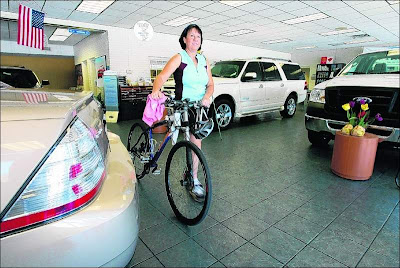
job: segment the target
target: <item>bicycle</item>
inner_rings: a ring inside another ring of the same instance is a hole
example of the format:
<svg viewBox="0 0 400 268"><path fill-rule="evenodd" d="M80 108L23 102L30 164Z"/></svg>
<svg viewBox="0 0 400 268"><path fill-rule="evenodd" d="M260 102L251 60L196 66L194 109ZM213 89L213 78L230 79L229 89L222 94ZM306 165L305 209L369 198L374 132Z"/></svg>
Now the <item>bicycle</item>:
<svg viewBox="0 0 400 268"><path fill-rule="evenodd" d="M164 104L168 112L165 120L157 123L150 127L145 127L140 123L134 123L131 128L128 136L127 149L130 154L136 170L136 178L139 180L152 171L153 174L160 174L157 163L168 142L172 139L173 146L169 153L166 164L165 173L165 185L168 199L171 207L178 220L187 225L196 225L203 221L207 214L211 203L212 189L210 173L206 159L201 150L194 144L190 140L189 108L194 107L197 112L202 111L197 116L205 109L199 101L195 102L191 102L187 100L174 100L168 98ZM198 161L197 170L197 176L205 192L204 198L196 198L191 191L194 186L194 179L193 174L196 173L196 163L193 167L193 164L196 160L195 155ZM165 125L169 128L163 142L155 152L157 143L152 134L152 129ZM184 131L184 140L177 142L178 135L180 131Z"/></svg>

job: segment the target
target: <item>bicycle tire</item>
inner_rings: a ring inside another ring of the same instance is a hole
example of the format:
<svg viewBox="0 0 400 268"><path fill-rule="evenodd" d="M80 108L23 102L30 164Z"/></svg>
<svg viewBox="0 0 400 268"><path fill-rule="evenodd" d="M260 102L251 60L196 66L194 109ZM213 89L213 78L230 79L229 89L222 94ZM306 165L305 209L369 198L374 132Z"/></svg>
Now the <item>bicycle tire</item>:
<svg viewBox="0 0 400 268"><path fill-rule="evenodd" d="M141 157L147 153L149 146L149 142L148 133L145 131L146 129L142 124L138 123L134 123L131 127L130 132L129 130L127 145L127 149L130 155L135 168L136 178L139 180L145 176L145 164L141 162Z"/></svg>
<svg viewBox="0 0 400 268"><path fill-rule="evenodd" d="M194 144L188 141L180 141L173 146L168 156L165 171L165 183L168 200L173 211L179 221L187 225L196 225L203 221L206 217L211 204L212 191L211 174L205 157L201 150ZM193 187L193 181L188 173L187 167L189 163L186 156L188 151L193 152L199 158L198 171L198 177L205 191L205 196L202 202L195 201L189 192L191 187ZM184 185L181 183L188 180L192 181L190 186L189 184ZM186 208L182 206L181 201L187 204Z"/></svg>

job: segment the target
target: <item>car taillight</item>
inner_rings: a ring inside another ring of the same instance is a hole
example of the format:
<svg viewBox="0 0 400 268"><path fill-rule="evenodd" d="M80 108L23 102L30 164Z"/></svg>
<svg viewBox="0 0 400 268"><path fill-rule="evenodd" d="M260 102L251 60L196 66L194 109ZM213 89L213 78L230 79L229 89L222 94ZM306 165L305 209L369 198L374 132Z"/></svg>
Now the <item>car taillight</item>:
<svg viewBox="0 0 400 268"><path fill-rule="evenodd" d="M308 90L308 84L306 80L305 83L304 90Z"/></svg>
<svg viewBox="0 0 400 268"><path fill-rule="evenodd" d="M9 208L4 216L1 220L1 234L58 218L89 203L96 195L100 188L105 177L105 161L98 145L91 131L77 116L76 118L66 130L31 175L26 184Z"/></svg>

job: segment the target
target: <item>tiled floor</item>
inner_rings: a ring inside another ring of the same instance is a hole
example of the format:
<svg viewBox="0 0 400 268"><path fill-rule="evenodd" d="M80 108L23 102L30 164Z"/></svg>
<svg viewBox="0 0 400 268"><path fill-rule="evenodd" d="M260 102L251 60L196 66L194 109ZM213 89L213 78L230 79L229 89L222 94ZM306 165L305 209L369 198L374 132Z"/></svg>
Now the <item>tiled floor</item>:
<svg viewBox="0 0 400 268"><path fill-rule="evenodd" d="M140 240L129 266L142 267L347 267L399 267L399 191L393 180L399 166L399 150L379 147L373 177L367 181L349 181L336 176L330 170L333 142L325 149L310 146L304 124L304 108L300 106L294 118L283 120L278 113L243 119L235 122L232 128L222 133L222 141L217 131L203 141L203 149L211 169L213 188L213 202L208 217L198 226L188 227L177 222L166 198L163 173L158 176L149 175L140 181ZM124 121L117 124L108 124L109 129L120 135L125 144L130 125L135 121ZM160 162L164 164L169 150L168 148Z"/></svg>

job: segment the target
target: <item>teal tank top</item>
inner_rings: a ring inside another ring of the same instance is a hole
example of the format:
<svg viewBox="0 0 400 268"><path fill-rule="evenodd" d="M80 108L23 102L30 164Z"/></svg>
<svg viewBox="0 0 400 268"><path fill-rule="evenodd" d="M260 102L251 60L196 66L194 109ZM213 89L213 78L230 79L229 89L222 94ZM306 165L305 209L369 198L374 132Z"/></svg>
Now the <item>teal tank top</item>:
<svg viewBox="0 0 400 268"><path fill-rule="evenodd" d="M178 53L181 55L181 63L174 73L175 84L175 98L179 100L188 98L192 101L196 101L200 100L204 97L206 90L207 85L209 80L207 70L207 63L205 57L202 55L197 53L196 56L198 63L196 67L193 61L186 51L184 49Z"/></svg>

